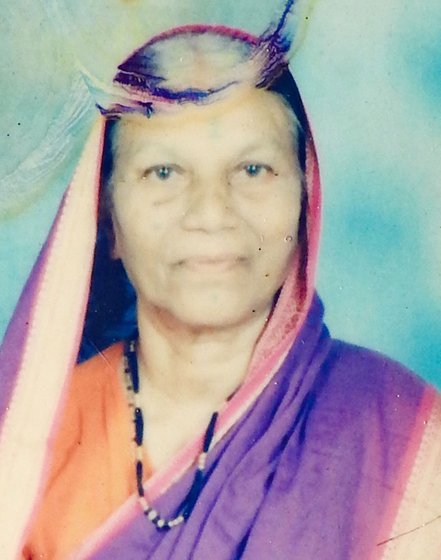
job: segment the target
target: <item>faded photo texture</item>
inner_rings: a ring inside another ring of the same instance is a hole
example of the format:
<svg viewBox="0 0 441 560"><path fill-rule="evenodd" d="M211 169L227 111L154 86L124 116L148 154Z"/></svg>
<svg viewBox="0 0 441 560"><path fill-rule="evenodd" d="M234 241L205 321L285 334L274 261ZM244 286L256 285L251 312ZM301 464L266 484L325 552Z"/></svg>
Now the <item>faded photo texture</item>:
<svg viewBox="0 0 441 560"><path fill-rule="evenodd" d="M323 221L318 290L326 305L326 322L334 336L381 351L405 364L441 388L441 3L437 0L414 2L407 0L317 0L305 8L306 17L297 38L292 63L312 125L321 164L323 196ZM65 2L17 0L13 3L3 2L0 38L1 129L0 136L0 267L1 271L0 336L4 333L23 286L50 227L64 189L74 169L96 111L93 98L83 95L86 88L110 80L117 62L150 35L185 22L212 21L260 33L283 7L284 1L260 2L257 10L255 0L231 1L122 0Z"/></svg>

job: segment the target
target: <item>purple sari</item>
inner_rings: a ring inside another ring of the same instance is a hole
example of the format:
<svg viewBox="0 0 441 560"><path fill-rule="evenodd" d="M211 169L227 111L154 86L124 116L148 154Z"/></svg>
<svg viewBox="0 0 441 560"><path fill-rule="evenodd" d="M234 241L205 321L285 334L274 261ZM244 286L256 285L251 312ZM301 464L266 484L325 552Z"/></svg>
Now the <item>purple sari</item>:
<svg viewBox="0 0 441 560"><path fill-rule="evenodd" d="M99 560L111 558L162 560L194 559L231 560L235 558L284 560L288 558L333 560L381 558L388 538L390 507L399 503L404 489L403 470L414 439L421 437L433 408L434 392L419 379L399 365L378 354L331 339L322 321L323 306L316 296L303 327L282 365L256 402L217 444L209 456L207 481L190 517L185 524L166 532L158 532L133 501L112 529L112 522L76 556ZM188 472L156 501L155 506L167 516L175 513L191 485L192 472Z"/></svg>

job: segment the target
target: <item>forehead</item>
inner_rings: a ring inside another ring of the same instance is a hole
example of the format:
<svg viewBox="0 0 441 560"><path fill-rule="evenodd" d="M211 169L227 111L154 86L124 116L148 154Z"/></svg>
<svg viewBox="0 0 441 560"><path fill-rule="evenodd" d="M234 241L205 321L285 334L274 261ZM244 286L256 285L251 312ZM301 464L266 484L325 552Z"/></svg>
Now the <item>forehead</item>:
<svg viewBox="0 0 441 560"><path fill-rule="evenodd" d="M149 118L136 114L122 116L118 124L114 141L114 149L117 156L133 155L138 152L157 151L162 148L178 149L181 153L192 148L202 149L210 147L222 150L231 150L240 149L252 144L271 145L277 148L293 150L296 134L296 118L278 95L268 91L251 88L230 93L226 98L207 105L186 104L170 111L156 114Z"/></svg>

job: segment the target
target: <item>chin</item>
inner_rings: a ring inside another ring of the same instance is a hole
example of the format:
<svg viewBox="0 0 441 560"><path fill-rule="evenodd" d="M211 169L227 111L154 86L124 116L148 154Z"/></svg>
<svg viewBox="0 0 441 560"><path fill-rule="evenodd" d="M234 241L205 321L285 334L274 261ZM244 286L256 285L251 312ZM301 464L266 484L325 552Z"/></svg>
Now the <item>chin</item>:
<svg viewBox="0 0 441 560"><path fill-rule="evenodd" d="M177 306L173 310L169 310L180 323L185 325L194 330L213 329L219 329L233 327L242 323L252 320L255 315L252 308L240 304L236 301L205 302L193 301Z"/></svg>

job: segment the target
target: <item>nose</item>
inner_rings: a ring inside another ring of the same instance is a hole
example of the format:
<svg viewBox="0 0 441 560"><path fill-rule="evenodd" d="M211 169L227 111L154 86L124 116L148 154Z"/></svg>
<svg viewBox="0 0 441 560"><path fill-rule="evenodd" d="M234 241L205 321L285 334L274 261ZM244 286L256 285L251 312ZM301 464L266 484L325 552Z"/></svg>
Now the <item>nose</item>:
<svg viewBox="0 0 441 560"><path fill-rule="evenodd" d="M233 202L228 181L217 178L210 177L205 180L201 178L193 184L188 195L186 203L186 209L183 218L183 228L189 230L199 230L209 232L214 232L235 227L237 218L233 208Z"/></svg>

